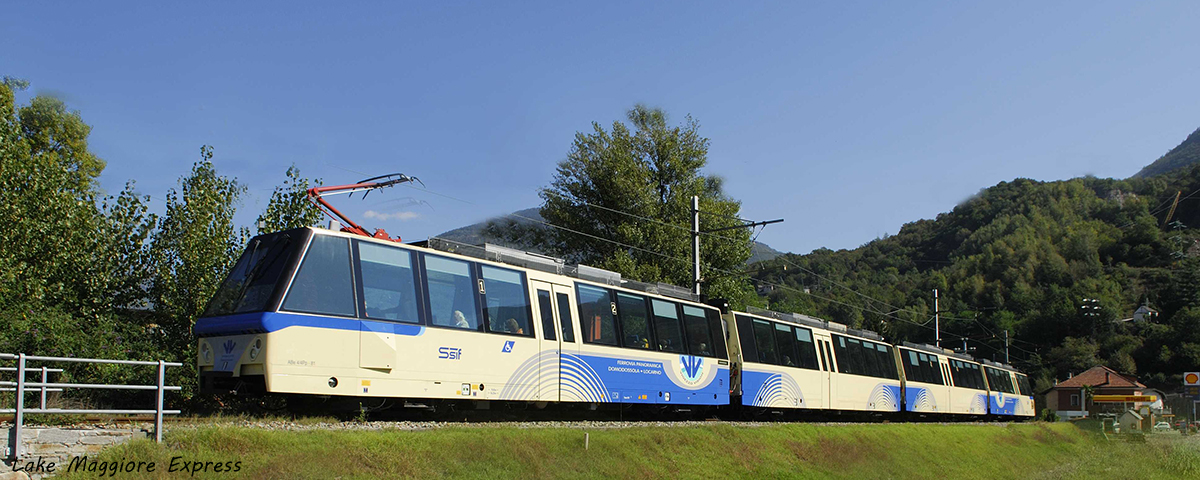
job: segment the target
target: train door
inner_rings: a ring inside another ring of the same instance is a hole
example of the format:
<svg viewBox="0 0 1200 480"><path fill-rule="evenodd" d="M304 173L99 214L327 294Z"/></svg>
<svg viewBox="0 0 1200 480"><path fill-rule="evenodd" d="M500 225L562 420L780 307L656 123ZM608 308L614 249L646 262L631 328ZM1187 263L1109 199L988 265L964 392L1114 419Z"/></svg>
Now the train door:
<svg viewBox="0 0 1200 480"><path fill-rule="evenodd" d="M561 334L556 317L553 296L553 286L549 283L538 281L531 281L535 291L535 310L538 315L538 323L541 334L538 360L539 372L539 392L538 399L544 401L558 401L559 382L559 365Z"/></svg>
<svg viewBox="0 0 1200 480"><path fill-rule="evenodd" d="M833 405L832 372L836 372L832 351L829 347L831 337L827 333L814 330L813 335L818 351L818 358L821 369L820 381L822 401L821 405L810 405L810 408L821 408L830 409Z"/></svg>
<svg viewBox="0 0 1200 480"><path fill-rule="evenodd" d="M541 390L539 399L546 401L562 401L561 389L562 366L564 355L577 356L579 351L574 325L574 292L572 286L533 281L540 321L543 333L541 340L541 376L540 380Z"/></svg>

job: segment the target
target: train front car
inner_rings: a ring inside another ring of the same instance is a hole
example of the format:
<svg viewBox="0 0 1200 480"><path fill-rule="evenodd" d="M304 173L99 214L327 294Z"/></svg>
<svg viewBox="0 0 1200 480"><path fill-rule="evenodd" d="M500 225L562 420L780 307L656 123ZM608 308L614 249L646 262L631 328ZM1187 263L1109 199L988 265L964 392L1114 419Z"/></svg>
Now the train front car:
<svg viewBox="0 0 1200 480"><path fill-rule="evenodd" d="M682 405L716 405L728 402L728 364L718 312L710 306L621 288L591 284L551 272L473 257L340 232L308 228L255 237L196 325L202 386L205 390L296 394L342 398L413 399L416 406L446 404L484 408L491 401L526 402L631 403Z"/></svg>
<svg viewBox="0 0 1200 480"><path fill-rule="evenodd" d="M1015 418L1029 418L1034 416L1034 404L1028 378L1018 373L1011 366L983 360L983 368L988 382L989 392L988 410L990 415L1006 420Z"/></svg>
<svg viewBox="0 0 1200 480"><path fill-rule="evenodd" d="M849 329L843 325L800 315L752 309L752 313L733 312L729 315L736 324L736 337L739 341L741 406L771 409L814 409L853 412L898 412L902 404L900 379L893 348L874 333Z"/></svg>

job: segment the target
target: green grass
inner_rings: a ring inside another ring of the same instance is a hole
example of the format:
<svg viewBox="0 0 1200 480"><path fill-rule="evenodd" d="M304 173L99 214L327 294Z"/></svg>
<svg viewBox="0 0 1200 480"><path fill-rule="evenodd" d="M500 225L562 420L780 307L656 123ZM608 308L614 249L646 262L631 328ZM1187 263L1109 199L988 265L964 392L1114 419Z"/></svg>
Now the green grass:
<svg viewBox="0 0 1200 480"><path fill-rule="evenodd" d="M288 478L466 477L471 478L923 478L1194 478L1200 475L1200 440L1180 438L1177 434L1152 435L1142 444L1109 441L1069 424L976 425L906 424L785 424L757 427L718 425L694 427L644 427L590 430L590 449L584 450L584 430L563 428L451 427L422 431L268 431L222 424L170 430L163 445L142 441L107 449L100 458L107 461L155 461L159 478L179 478L166 471L173 455L188 461L242 461L239 474L208 475L221 477ZM96 473L63 475L59 478L96 478Z"/></svg>

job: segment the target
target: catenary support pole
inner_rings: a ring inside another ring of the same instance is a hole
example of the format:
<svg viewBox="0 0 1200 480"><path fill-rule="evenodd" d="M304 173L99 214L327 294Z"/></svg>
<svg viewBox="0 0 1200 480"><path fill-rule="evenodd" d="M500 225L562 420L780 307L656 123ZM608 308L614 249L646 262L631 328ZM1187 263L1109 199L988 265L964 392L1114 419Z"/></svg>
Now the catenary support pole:
<svg viewBox="0 0 1200 480"><path fill-rule="evenodd" d="M1004 330L1005 354L1005 364L1010 364L1009 349L1009 345L1008 330Z"/></svg>
<svg viewBox="0 0 1200 480"><path fill-rule="evenodd" d="M935 330L936 346L940 348L941 347L940 342L940 323L938 301L938 289L933 290L935 302Z"/></svg>
<svg viewBox="0 0 1200 480"><path fill-rule="evenodd" d="M699 200L699 196L693 196L692 201L692 248L693 270L693 294L700 295L701 270L700 247L700 221Z"/></svg>

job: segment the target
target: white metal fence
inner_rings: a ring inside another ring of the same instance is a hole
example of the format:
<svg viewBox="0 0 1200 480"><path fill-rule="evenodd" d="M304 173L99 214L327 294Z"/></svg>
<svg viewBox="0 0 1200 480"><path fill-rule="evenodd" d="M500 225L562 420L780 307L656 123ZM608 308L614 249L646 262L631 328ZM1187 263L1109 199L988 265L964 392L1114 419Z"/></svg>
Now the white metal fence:
<svg viewBox="0 0 1200 480"><path fill-rule="evenodd" d="M165 385L165 375L167 367L179 367L183 364L163 361L140 361L36 356L0 353L0 360L16 360L16 367L2 367L0 371L16 373L14 381L0 381L0 391L14 391L14 408L0 409L0 413L14 413L14 423L11 434L10 457L17 460L22 454L22 432L25 414L123 414L138 415L153 414L155 418L154 440L161 441L164 415L179 414L179 410L164 410L164 395L166 391L178 391L182 387ZM29 362L50 363L108 364L157 367L157 385L123 385L49 382L49 374L62 373L63 369L29 366ZM155 409L74 409L48 408L46 402L47 392L58 392L74 388L112 390L152 390L156 392ZM39 408L26 408L25 395L33 392L40 392ZM26 376L31 373L40 373L40 381L28 382Z"/></svg>

